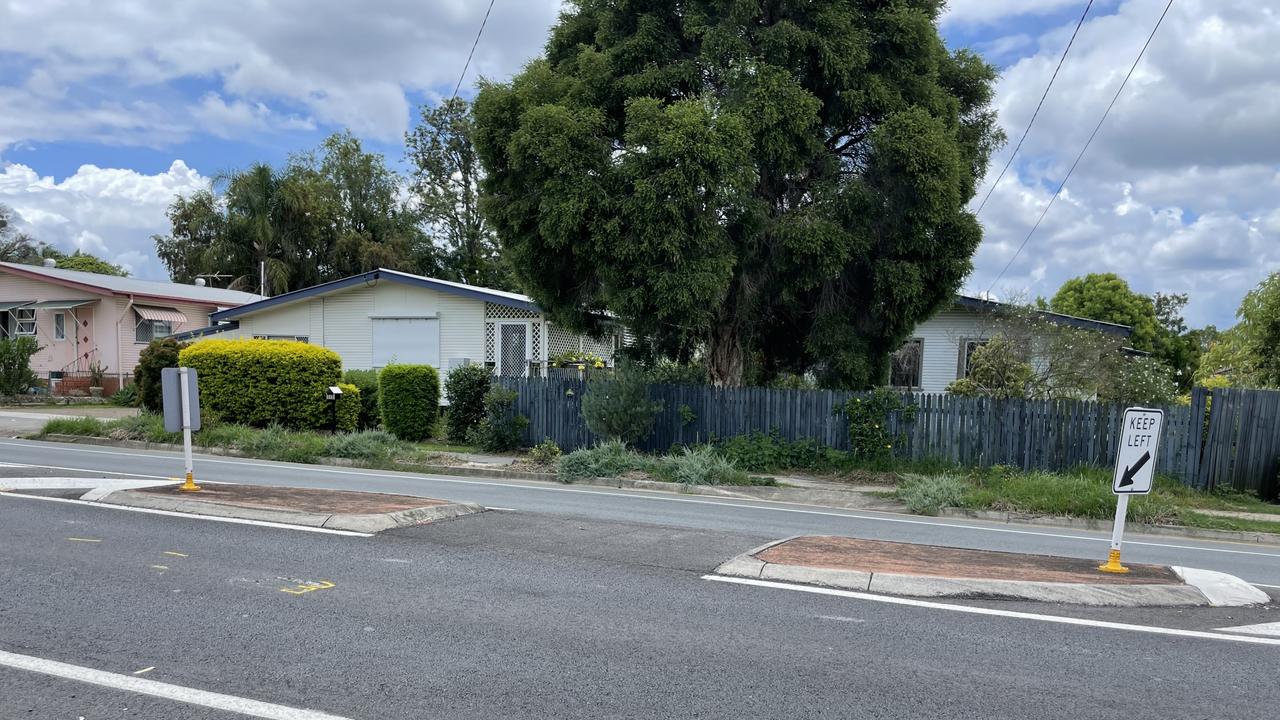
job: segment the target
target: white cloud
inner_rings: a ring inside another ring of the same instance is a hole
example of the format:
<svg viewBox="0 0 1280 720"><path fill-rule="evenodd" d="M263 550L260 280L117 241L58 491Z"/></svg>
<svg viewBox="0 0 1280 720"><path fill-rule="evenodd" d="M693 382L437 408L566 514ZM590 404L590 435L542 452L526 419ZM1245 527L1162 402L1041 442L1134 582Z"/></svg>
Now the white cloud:
<svg viewBox="0 0 1280 720"><path fill-rule="evenodd" d="M251 103L238 99L228 103L218 93L209 92L202 97L199 103L188 108L191 114L207 131L221 138L237 138L245 131L265 132L271 130L283 131L315 129L315 124L311 119L294 116L283 116L276 113L263 103Z"/></svg>
<svg viewBox="0 0 1280 720"><path fill-rule="evenodd" d="M1242 295L1269 272L1280 270L1280 223L1274 222L1280 186L1280 77L1268 71L1280 40L1280 14L1251 0L1182 0L1174 4L1142 62L1089 151L1026 248L997 287L1050 296L1065 279L1088 272L1118 272L1139 291L1189 292L1188 319L1194 323L1229 324ZM1128 0L1112 14L1087 20L1021 153L980 216L987 232L969 286L985 290L1013 255L1098 120L1165 4L1164 0ZM1012 138L1020 136L1075 22L1048 32L1038 40L1039 52L1004 70L997 92L1001 123ZM1010 146L993 160L990 181L1005 161Z"/></svg>
<svg viewBox="0 0 1280 720"><path fill-rule="evenodd" d="M1016 17L1045 15L1070 6L1080 6L1080 0L950 0L942 19L943 24L954 23L979 24L1005 20ZM1100 7L1105 3L1094 3Z"/></svg>
<svg viewBox="0 0 1280 720"><path fill-rule="evenodd" d="M53 178L39 175L31 168L18 163L0 168L0 203L13 207L25 231L68 252L80 249L125 266L138 276L160 279L166 277L165 268L155 257L151 236L169 230L165 210L177 194L186 195L207 186L207 180L180 160L175 160L165 172L149 175L123 169L105 169L90 165L81 166L74 174L59 182Z"/></svg>

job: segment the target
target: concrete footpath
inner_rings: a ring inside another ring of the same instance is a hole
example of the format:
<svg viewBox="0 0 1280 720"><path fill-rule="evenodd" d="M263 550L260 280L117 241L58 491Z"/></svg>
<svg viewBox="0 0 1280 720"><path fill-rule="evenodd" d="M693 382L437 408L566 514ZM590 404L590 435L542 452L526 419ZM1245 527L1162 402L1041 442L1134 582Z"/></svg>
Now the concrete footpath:
<svg viewBox="0 0 1280 720"><path fill-rule="evenodd" d="M977 597L1030 600L1086 605L1128 607L1155 606L1245 606L1271 602L1267 594L1240 579L1224 573L1174 566L1127 564L1128 574L1100 573L1097 562L1075 558L1021 554L830 536L799 536L768 543L719 565L717 575L817 585L855 591L922 597Z"/></svg>

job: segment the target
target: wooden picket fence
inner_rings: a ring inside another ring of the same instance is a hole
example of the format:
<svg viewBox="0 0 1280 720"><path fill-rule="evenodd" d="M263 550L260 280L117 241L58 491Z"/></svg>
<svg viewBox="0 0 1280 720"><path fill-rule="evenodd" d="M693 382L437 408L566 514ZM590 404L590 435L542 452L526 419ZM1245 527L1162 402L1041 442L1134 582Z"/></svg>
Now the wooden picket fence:
<svg viewBox="0 0 1280 720"><path fill-rule="evenodd" d="M1008 465L1025 469L1063 470L1083 465L1113 466L1121 430L1124 406L1078 400L999 400L939 394L906 393L903 399L917 407L913 421L891 416L887 427L898 440L892 450L896 457L916 460L939 459L970 466ZM1156 469L1199 488L1230 487L1275 496L1280 462L1280 392L1255 390L1195 391L1190 405L1164 407L1165 423ZM651 385L650 397L663 403L650 436L639 444L642 450L662 451L679 444L696 444L755 432L774 433L788 440L811 439L837 449L849 450L847 423L839 410L859 392L667 385ZM575 378L534 378L525 380L502 379L503 385L517 392L516 411L530 419L525 440L532 444L549 437L566 451L592 445L598 440L584 425L580 406L590 384Z"/></svg>

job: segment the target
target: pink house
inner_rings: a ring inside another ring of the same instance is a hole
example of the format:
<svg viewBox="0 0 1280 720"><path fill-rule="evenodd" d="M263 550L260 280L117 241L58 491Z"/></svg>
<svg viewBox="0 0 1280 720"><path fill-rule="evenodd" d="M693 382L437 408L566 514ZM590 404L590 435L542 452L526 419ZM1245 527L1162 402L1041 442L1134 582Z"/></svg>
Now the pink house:
<svg viewBox="0 0 1280 720"><path fill-rule="evenodd" d="M33 336L42 348L32 359L32 367L42 379L51 379L53 393L74 386L87 386L91 367L105 367L107 395L130 379L141 350L153 339L209 325L210 314L263 299L251 293L193 285L140 280L41 266L0 263L0 337Z"/></svg>

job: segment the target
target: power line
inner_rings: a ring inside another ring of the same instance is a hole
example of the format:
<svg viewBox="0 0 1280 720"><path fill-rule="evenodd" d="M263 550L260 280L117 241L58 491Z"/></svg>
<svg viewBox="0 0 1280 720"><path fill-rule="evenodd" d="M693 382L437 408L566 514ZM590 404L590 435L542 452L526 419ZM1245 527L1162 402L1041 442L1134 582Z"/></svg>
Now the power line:
<svg viewBox="0 0 1280 720"><path fill-rule="evenodd" d="M1101 128L1162 23L1174 0L1168 0L1167 4L1130 68L1100 119L1039 217L1012 257L988 287L987 294L989 296L996 283L1002 278L1016 260L1042 222Z"/></svg>
<svg viewBox="0 0 1280 720"><path fill-rule="evenodd" d="M485 14L463 68L450 99L456 98L463 80L471 62L479 41L491 12L494 4L494 0L490 0Z"/></svg>
<svg viewBox="0 0 1280 720"><path fill-rule="evenodd" d="M1093 0L1089 0L1048 82L1031 118L1008 160L995 180L989 187L975 214L980 214L988 201L997 185L1007 172L1032 127L1053 84L1092 5Z"/></svg>

